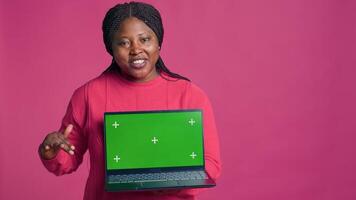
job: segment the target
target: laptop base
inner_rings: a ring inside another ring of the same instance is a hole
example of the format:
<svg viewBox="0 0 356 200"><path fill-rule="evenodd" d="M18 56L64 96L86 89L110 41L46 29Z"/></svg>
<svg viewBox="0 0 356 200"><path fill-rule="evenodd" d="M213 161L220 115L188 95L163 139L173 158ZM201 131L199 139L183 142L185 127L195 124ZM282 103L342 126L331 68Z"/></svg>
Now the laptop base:
<svg viewBox="0 0 356 200"><path fill-rule="evenodd" d="M110 192L131 191L152 190L178 189L191 188L205 188L212 187L216 186L216 183L211 179L202 179L200 180L179 180L165 181L143 182L121 183L109 183L111 182L106 183L106 191Z"/></svg>

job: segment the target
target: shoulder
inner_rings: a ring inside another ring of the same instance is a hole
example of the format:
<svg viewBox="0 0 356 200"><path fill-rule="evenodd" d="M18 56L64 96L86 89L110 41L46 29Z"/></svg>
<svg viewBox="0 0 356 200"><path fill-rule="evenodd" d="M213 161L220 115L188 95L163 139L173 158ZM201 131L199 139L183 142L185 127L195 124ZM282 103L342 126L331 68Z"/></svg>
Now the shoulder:
<svg viewBox="0 0 356 200"><path fill-rule="evenodd" d="M110 75L106 73L104 73L88 81L75 90L72 96L72 102L74 103L78 103L82 102L87 101L88 95L89 94L100 94L95 92L98 91L104 91L104 90L106 86L106 80Z"/></svg>
<svg viewBox="0 0 356 200"><path fill-rule="evenodd" d="M202 89L197 85L196 84L191 82L188 87L187 92L188 92L190 105L194 107L199 106L206 104L209 100L207 95L203 89Z"/></svg>
<svg viewBox="0 0 356 200"><path fill-rule="evenodd" d="M165 79L168 84L167 84L170 88L170 89L183 91L190 94L199 95L197 96L202 95L204 96L205 94L203 90L201 88L191 81L186 80L182 79L173 78L165 74L162 74L163 79Z"/></svg>
<svg viewBox="0 0 356 200"><path fill-rule="evenodd" d="M194 82L181 79L177 79L169 77L168 78L164 77L167 81L168 89L173 93L179 94L183 96L184 101L184 105L185 105L189 108L199 108L203 105L210 101L209 100L205 92L195 83Z"/></svg>

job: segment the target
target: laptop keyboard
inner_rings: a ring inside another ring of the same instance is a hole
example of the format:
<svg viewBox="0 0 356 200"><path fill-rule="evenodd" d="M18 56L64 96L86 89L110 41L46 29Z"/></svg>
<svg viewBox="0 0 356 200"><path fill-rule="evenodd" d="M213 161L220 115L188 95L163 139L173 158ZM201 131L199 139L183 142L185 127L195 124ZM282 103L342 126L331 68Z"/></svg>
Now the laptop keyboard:
<svg viewBox="0 0 356 200"><path fill-rule="evenodd" d="M159 181L176 180L193 180L204 179L208 179L208 177L205 171L181 171L179 172L172 172L156 173L134 174L116 175L112 175L108 176L109 180L109 182L124 183L139 182L155 182Z"/></svg>

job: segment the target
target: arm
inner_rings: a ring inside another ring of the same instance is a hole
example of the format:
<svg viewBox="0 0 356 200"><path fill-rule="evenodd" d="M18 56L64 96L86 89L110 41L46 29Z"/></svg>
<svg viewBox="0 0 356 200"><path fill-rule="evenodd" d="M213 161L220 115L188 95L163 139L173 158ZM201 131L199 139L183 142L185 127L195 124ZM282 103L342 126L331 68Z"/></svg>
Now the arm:
<svg viewBox="0 0 356 200"><path fill-rule="evenodd" d="M203 91L196 86L192 84L189 92L188 90L187 97L188 97L187 102L188 107L193 109L198 108L203 110L203 118L204 134L205 166L206 170L211 178L215 180L220 176L221 170L220 150L219 146L219 142L215 120L213 110L210 102L208 98ZM204 190L205 189L187 189L179 191L178 196L190 196L195 195Z"/></svg>
<svg viewBox="0 0 356 200"><path fill-rule="evenodd" d="M83 160L83 156L87 149L87 139L85 135L86 108L85 97L85 91L83 86L77 90L74 94L69 104L65 115L63 119L59 134L64 133L64 129L71 123L73 127L67 137L68 142L75 147L74 154L72 155L62 149L59 149L54 157L50 159L46 159L41 148L43 149L42 144L40 147L40 157L42 162L47 169L49 171L53 173L57 176L73 172L77 169Z"/></svg>

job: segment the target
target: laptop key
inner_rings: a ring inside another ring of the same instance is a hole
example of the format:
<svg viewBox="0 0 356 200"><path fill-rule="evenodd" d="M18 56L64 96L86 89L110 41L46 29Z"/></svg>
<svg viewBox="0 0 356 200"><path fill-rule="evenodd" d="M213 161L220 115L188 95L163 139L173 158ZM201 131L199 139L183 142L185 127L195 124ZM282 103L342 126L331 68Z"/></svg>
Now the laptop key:
<svg viewBox="0 0 356 200"><path fill-rule="evenodd" d="M109 177L109 180L112 181L122 183L144 182L152 182L173 181L177 181L198 180L203 180L208 178L205 172L203 171L189 171L187 172L173 172L159 173L139 174L119 175L114 175Z"/></svg>

